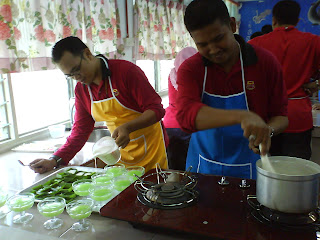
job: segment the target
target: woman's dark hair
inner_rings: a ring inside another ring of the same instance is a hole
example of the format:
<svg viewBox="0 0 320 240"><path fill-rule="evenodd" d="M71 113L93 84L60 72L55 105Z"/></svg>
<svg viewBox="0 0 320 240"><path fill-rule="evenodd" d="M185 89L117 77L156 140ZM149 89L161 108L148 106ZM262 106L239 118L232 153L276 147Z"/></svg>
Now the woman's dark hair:
<svg viewBox="0 0 320 240"><path fill-rule="evenodd" d="M300 5L295 1L289 0L285 0L277 3L273 8L272 13L273 15L280 25L295 25L298 23L299 19L300 9L301 11Z"/></svg>
<svg viewBox="0 0 320 240"><path fill-rule="evenodd" d="M63 39L62 39L55 44L52 50L52 60L54 63L58 63L63 55L65 51L69 51L71 53L75 56L80 56L82 53L84 49L89 48L77 37L70 36Z"/></svg>
<svg viewBox="0 0 320 240"><path fill-rule="evenodd" d="M194 0L187 6L184 17L184 21L186 28L189 32L200 29L215 22L216 20L220 20L221 23L230 24L230 17L227 8L225 4L222 0Z"/></svg>

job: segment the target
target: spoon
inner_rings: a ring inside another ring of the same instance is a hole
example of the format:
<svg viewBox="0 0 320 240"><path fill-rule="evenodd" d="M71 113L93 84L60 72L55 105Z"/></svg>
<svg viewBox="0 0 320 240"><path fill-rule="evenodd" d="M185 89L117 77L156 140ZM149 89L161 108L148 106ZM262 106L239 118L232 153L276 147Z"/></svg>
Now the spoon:
<svg viewBox="0 0 320 240"><path fill-rule="evenodd" d="M20 160L16 160L23 166L31 166L29 164L25 164Z"/></svg>
<svg viewBox="0 0 320 240"><path fill-rule="evenodd" d="M274 173L276 172L269 159L268 155L267 154L265 155L259 155L261 156L262 168L267 171ZM259 149L261 154L261 144L259 144Z"/></svg>

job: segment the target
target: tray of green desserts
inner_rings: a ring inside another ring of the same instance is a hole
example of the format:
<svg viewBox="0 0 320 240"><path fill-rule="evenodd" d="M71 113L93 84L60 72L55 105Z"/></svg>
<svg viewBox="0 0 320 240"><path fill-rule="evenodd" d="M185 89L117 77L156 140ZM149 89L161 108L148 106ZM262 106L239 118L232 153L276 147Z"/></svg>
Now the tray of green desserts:
<svg viewBox="0 0 320 240"><path fill-rule="evenodd" d="M134 182L137 178L137 175L141 177L144 173L144 167L139 166L124 167L126 166L120 163L116 164L107 166L103 169L99 168L83 167L79 166L65 167L51 174L23 190L19 193L31 193L35 194L35 202L39 202L46 197L63 197L67 203L75 199L84 198L91 198L95 201L95 205L93 209L94 212L99 212L100 208L111 200Z"/></svg>
<svg viewBox="0 0 320 240"><path fill-rule="evenodd" d="M85 167L75 166L70 167L65 167L59 170L36 182L28 188L23 189L20 193L25 193L30 192L35 194L35 202L38 202L47 197L52 197L57 196L65 198L66 202L70 202L79 196L74 193L72 186L72 183L79 180L90 179L94 174L99 173L104 173L105 171L104 169Z"/></svg>

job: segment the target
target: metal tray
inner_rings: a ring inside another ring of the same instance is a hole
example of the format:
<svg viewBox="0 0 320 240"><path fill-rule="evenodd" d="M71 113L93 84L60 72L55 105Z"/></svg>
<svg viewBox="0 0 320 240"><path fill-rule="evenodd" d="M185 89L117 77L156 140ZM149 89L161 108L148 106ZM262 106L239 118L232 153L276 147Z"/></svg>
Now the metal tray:
<svg viewBox="0 0 320 240"><path fill-rule="evenodd" d="M56 178L58 173L64 172L71 168L79 171L90 172L105 173L105 170L100 168L96 168L77 166L72 166L68 167L65 167L54 172L40 180L36 182L30 186L24 189L17 193L26 193L31 191L33 187L43 184L52 179ZM94 207L93 210L93 212L98 212L101 210ZM78 199L87 198L89 197L84 197L78 196L74 199ZM103 202L105 204L112 200L116 195L114 197L108 200ZM40 202L40 200L35 200L36 203Z"/></svg>

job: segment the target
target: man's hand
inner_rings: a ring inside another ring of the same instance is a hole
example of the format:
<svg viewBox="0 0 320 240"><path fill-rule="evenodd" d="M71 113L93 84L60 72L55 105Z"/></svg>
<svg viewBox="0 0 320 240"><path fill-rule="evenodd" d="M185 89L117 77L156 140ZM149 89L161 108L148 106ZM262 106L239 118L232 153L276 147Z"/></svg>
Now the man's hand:
<svg viewBox="0 0 320 240"><path fill-rule="evenodd" d="M316 103L312 105L312 109L315 110L320 110L320 104L318 103Z"/></svg>
<svg viewBox="0 0 320 240"><path fill-rule="evenodd" d="M306 93L310 96L313 95L311 94L318 91L318 86L316 82L311 82L304 84L302 87Z"/></svg>
<svg viewBox="0 0 320 240"><path fill-rule="evenodd" d="M53 170L56 165L57 165L56 160L42 159L36 159L30 163L30 167L34 172L42 174L43 173Z"/></svg>
<svg viewBox="0 0 320 240"><path fill-rule="evenodd" d="M241 128L242 128L244 132L244 136L249 139L249 147L253 152L257 154L266 155L270 149L271 141L270 135L271 131L270 127L266 124L262 118L256 114L252 112L248 111L249 112L244 112L243 116L241 118ZM260 154L259 148L259 144L261 144L261 152Z"/></svg>
<svg viewBox="0 0 320 240"><path fill-rule="evenodd" d="M114 138L116 143L119 147L124 148L127 146L130 141L130 137L129 136L130 132L124 124L120 126L115 129L112 135L112 138Z"/></svg>

